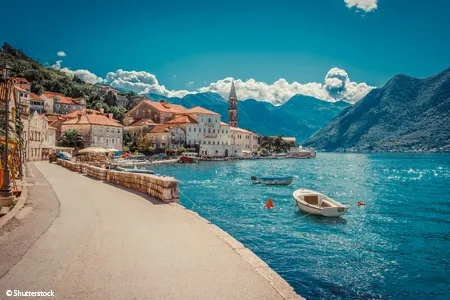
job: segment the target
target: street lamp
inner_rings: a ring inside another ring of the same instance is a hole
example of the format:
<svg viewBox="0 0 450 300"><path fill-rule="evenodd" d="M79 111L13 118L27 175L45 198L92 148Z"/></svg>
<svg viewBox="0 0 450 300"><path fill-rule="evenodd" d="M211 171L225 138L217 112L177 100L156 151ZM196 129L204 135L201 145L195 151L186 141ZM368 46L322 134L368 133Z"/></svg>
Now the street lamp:
<svg viewBox="0 0 450 300"><path fill-rule="evenodd" d="M11 67L7 65L0 65L0 83L3 88L2 90L3 92L5 104L5 144L3 156L3 172L4 170L3 183L0 192L0 196L7 198L12 197L11 183L10 178L10 171L8 163L8 156L9 149L8 145L9 125L9 102L11 87L11 81L9 81Z"/></svg>

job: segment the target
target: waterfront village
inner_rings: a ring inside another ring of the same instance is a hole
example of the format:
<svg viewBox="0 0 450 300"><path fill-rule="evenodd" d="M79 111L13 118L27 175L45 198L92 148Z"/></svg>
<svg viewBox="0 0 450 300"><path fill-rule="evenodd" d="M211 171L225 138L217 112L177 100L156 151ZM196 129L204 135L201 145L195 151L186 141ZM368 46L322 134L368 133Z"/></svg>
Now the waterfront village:
<svg viewBox="0 0 450 300"><path fill-rule="evenodd" d="M162 100L153 102L145 96L133 96L131 100L136 103L125 115L122 122L114 119L112 113L107 114L102 110L87 109L85 98L72 98L59 93L45 91L38 95L30 92L30 83L24 78L12 77L14 95L10 96L10 110L13 120L18 114L19 108L22 126L23 154L23 161L47 160L51 155L61 152L74 155L82 148L105 149L122 153L130 150L123 144L134 145L144 152L152 151L152 153L179 155L186 151L195 152L201 159L238 158L253 158L261 155L269 155L260 151L258 134L249 130L238 127L238 101L234 84L232 82L228 102L229 123L222 122L222 116L217 113L201 107L188 108ZM94 85L101 95L112 94L117 97L117 105L127 107L128 99L110 86ZM278 137L284 145L286 150L290 149L290 154L295 155L299 148L295 146L295 138L287 137ZM14 99L21 99L16 108ZM77 137L81 142L77 142Z"/></svg>

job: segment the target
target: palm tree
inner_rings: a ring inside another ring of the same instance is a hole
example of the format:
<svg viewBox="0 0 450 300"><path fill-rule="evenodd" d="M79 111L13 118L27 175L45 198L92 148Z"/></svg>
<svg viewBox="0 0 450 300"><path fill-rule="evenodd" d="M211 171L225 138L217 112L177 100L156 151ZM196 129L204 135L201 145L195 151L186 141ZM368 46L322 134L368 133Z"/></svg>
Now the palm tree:
<svg viewBox="0 0 450 300"><path fill-rule="evenodd" d="M73 147L78 149L84 147L84 138L80 135L79 135L77 131L73 129L71 129L67 131L63 133L63 134L58 141L60 146L65 147Z"/></svg>
<svg viewBox="0 0 450 300"><path fill-rule="evenodd" d="M274 143L275 150L276 152L280 152L281 147L282 149L283 140L281 136L280 135L276 137Z"/></svg>
<svg viewBox="0 0 450 300"><path fill-rule="evenodd" d="M272 149L273 143L272 138L268 136L261 136L260 139L259 143L261 146L263 148L269 151Z"/></svg>

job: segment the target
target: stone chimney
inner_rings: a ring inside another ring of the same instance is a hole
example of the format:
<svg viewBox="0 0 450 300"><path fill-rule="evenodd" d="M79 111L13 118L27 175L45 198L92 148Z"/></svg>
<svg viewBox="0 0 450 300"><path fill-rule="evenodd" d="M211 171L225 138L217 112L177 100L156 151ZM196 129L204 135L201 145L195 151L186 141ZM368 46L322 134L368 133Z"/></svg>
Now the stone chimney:
<svg viewBox="0 0 450 300"><path fill-rule="evenodd" d="M102 108L100 108L100 113L103 114L104 114L104 109Z"/></svg>
<svg viewBox="0 0 450 300"><path fill-rule="evenodd" d="M111 119L112 121L113 117L113 113L109 113L108 115L110 120Z"/></svg>

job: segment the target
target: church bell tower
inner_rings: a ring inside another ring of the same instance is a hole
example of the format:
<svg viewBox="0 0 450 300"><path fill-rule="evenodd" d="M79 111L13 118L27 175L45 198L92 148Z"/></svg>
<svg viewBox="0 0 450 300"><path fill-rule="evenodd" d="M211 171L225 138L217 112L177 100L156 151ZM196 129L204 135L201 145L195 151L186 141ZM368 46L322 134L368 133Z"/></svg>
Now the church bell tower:
<svg viewBox="0 0 450 300"><path fill-rule="evenodd" d="M228 117L229 123L231 127L238 127L238 116L237 97L235 88L234 81L232 81L231 88L228 101Z"/></svg>

